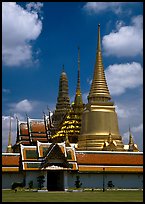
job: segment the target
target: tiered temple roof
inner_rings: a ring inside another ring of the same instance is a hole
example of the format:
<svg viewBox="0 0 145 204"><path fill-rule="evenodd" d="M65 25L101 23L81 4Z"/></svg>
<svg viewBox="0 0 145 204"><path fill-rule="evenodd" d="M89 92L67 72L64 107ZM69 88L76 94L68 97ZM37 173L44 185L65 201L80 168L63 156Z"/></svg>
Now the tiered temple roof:
<svg viewBox="0 0 145 204"><path fill-rule="evenodd" d="M19 152L20 150L19 144L28 145L36 145L37 143L37 141L44 142L48 142L50 137L49 128L50 130L50 121L49 116L46 115L45 114L43 119L32 119L28 117L27 116L27 121L19 121L17 118L17 136L16 143L13 147L13 151L15 152Z"/></svg>

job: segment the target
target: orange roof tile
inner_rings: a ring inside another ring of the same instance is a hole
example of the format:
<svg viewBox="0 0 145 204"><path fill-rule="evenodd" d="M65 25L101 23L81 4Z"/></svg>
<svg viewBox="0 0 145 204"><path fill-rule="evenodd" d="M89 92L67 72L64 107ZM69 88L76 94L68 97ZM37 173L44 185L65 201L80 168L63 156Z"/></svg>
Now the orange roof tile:
<svg viewBox="0 0 145 204"><path fill-rule="evenodd" d="M21 140L29 140L31 138L28 136L22 135L21 138Z"/></svg>
<svg viewBox="0 0 145 204"><path fill-rule="evenodd" d="M103 154L94 154L96 153L88 154L82 154L76 153L77 160L78 164L96 164L100 165L104 164L109 165L143 165L143 155L127 154L119 154L115 153L111 154L107 153Z"/></svg>
<svg viewBox="0 0 145 204"><path fill-rule="evenodd" d="M44 122L30 122L31 130L31 132L46 132L46 130Z"/></svg>
<svg viewBox="0 0 145 204"><path fill-rule="evenodd" d="M15 156L9 155L3 155L2 158L2 166L19 166L19 162L20 156L18 155L19 156L13 155Z"/></svg>
<svg viewBox="0 0 145 204"><path fill-rule="evenodd" d="M41 142L48 142L48 139L45 137L40 138L42 137L35 137L37 138L32 137L32 140L36 142L37 140Z"/></svg>
<svg viewBox="0 0 145 204"><path fill-rule="evenodd" d="M47 137L47 134L45 133L31 133L31 136L34 137Z"/></svg>
<svg viewBox="0 0 145 204"><path fill-rule="evenodd" d="M2 172L18 172L19 171L19 167L2 167Z"/></svg>
<svg viewBox="0 0 145 204"><path fill-rule="evenodd" d="M20 134L23 135L29 135L28 127L27 123L21 123L20 126Z"/></svg>
<svg viewBox="0 0 145 204"><path fill-rule="evenodd" d="M129 173L133 172L131 173L136 172L141 173L143 172L143 168L135 167L137 168L133 167L105 167L105 172L129 172ZM91 172L94 171L103 172L103 167L93 166L83 166L85 165L81 166L80 164L79 169L79 171L85 171L89 172L87 171Z"/></svg>
<svg viewBox="0 0 145 204"><path fill-rule="evenodd" d="M30 143L30 141L28 141L24 140L23 142L23 140L19 142L21 143L19 144L24 144L29 145Z"/></svg>

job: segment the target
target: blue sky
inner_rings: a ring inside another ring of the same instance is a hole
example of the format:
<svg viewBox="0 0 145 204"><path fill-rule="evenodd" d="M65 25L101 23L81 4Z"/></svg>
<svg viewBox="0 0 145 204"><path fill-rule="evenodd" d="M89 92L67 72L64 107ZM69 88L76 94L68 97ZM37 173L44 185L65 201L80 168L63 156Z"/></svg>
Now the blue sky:
<svg viewBox="0 0 145 204"><path fill-rule="evenodd" d="M97 44L97 29L99 22L101 25L101 42L104 67L108 85L112 98L115 103L120 132L122 136L124 143L128 143L128 134L129 124L135 142L141 151L143 150L143 22L143 2L137 2L77 2L20 2L16 3L12 2L3 2L2 5L2 150L5 151L8 141L10 112L12 116L12 145L16 140L16 116L21 120L26 121L26 113L31 118L43 118L43 111L47 114L47 106L54 111L58 93L59 79L62 69L63 63L68 79L70 100L73 102L76 88L77 76L77 60L78 52L77 47L80 46L80 51L81 69L80 73L81 79L81 87L84 103L87 103L87 98L93 74Z"/></svg>

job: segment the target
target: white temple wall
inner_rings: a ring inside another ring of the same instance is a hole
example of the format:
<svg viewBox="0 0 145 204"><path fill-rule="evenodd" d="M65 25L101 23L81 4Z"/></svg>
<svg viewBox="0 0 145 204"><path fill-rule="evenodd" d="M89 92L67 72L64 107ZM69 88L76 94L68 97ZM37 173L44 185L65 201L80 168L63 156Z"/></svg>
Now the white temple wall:
<svg viewBox="0 0 145 204"><path fill-rule="evenodd" d="M114 185L115 188L125 188L129 189L127 188L134 189L142 189L143 187L143 175L141 174L128 173L124 174L123 173L121 174L110 174L105 176L105 183L107 187L108 180L109 181L111 180Z"/></svg>
<svg viewBox="0 0 145 204"><path fill-rule="evenodd" d="M112 183L114 186L114 188L118 188L135 189L142 189L143 187L143 175L141 174L115 174L111 173L113 174L104 174L104 184L105 188L108 188L108 181L112 181ZM80 182L82 183L82 188L103 188L103 174L93 173L81 173L79 174L80 178ZM75 175L70 177L68 182L70 187L71 186L72 188L72 183L73 185L75 178L76 180Z"/></svg>
<svg viewBox="0 0 145 204"><path fill-rule="evenodd" d="M104 184L105 188L108 188L108 181L112 181L112 183L114 186L114 188L137 189L142 189L143 187L143 174L131 173L123 173L117 174L113 173L107 174L108 173L104 174ZM75 186L76 176L79 175L80 181L82 184L81 188L103 188L103 174L97 173L84 173L70 172L64 171L64 190L70 188L75 188ZM22 183L24 179L24 174L19 172L19 173L6 172L2 174L2 189L11 189L11 187L12 183L16 182L20 182ZM38 188L38 186L37 177L42 174L42 171L25 171L25 180L26 186L24 187L29 187L29 182L33 180L33 186L34 188ZM43 171L43 173L45 177L45 181L43 185L47 188L47 171Z"/></svg>
<svg viewBox="0 0 145 204"><path fill-rule="evenodd" d="M18 182L22 183L23 182L23 178L25 178L22 176L24 175L18 172L19 173L15 172L17 173L8 172L4 172L6 173L2 173L2 189L11 189L11 187L14 182Z"/></svg>
<svg viewBox="0 0 145 204"><path fill-rule="evenodd" d="M43 174L45 178L45 182L43 183L44 187L47 187L47 171L26 171L26 178L25 176L26 187L29 187L29 182L32 181L33 181L33 188L38 188L38 186L37 177Z"/></svg>
<svg viewBox="0 0 145 204"><path fill-rule="evenodd" d="M70 188L75 188L75 186L76 176L80 174L73 172L70 173L69 171L67 174L67 187Z"/></svg>

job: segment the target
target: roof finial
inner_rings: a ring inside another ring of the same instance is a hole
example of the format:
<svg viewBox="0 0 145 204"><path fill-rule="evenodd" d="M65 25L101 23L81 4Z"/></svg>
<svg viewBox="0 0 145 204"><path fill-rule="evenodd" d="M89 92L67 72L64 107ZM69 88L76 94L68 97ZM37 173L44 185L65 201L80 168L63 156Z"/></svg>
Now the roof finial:
<svg viewBox="0 0 145 204"><path fill-rule="evenodd" d="M133 145L134 144L133 139L130 128L130 124L129 127L129 145Z"/></svg>
<svg viewBox="0 0 145 204"><path fill-rule="evenodd" d="M11 113L10 115L10 123L9 136L8 141L7 152L11 153L12 151L13 153L12 148L12 140L11 136L12 138L11 131Z"/></svg>
<svg viewBox="0 0 145 204"><path fill-rule="evenodd" d="M82 94L81 95L80 82L80 47L78 47L78 72L77 85L75 99L74 103L76 104L74 105L83 105Z"/></svg>
<svg viewBox="0 0 145 204"><path fill-rule="evenodd" d="M80 90L80 47L78 47L78 77L77 86L77 90Z"/></svg>
<svg viewBox="0 0 145 204"><path fill-rule="evenodd" d="M62 67L62 72L64 72L64 63Z"/></svg>
<svg viewBox="0 0 145 204"><path fill-rule="evenodd" d="M101 51L101 43L100 30L100 24L98 24L98 51Z"/></svg>

